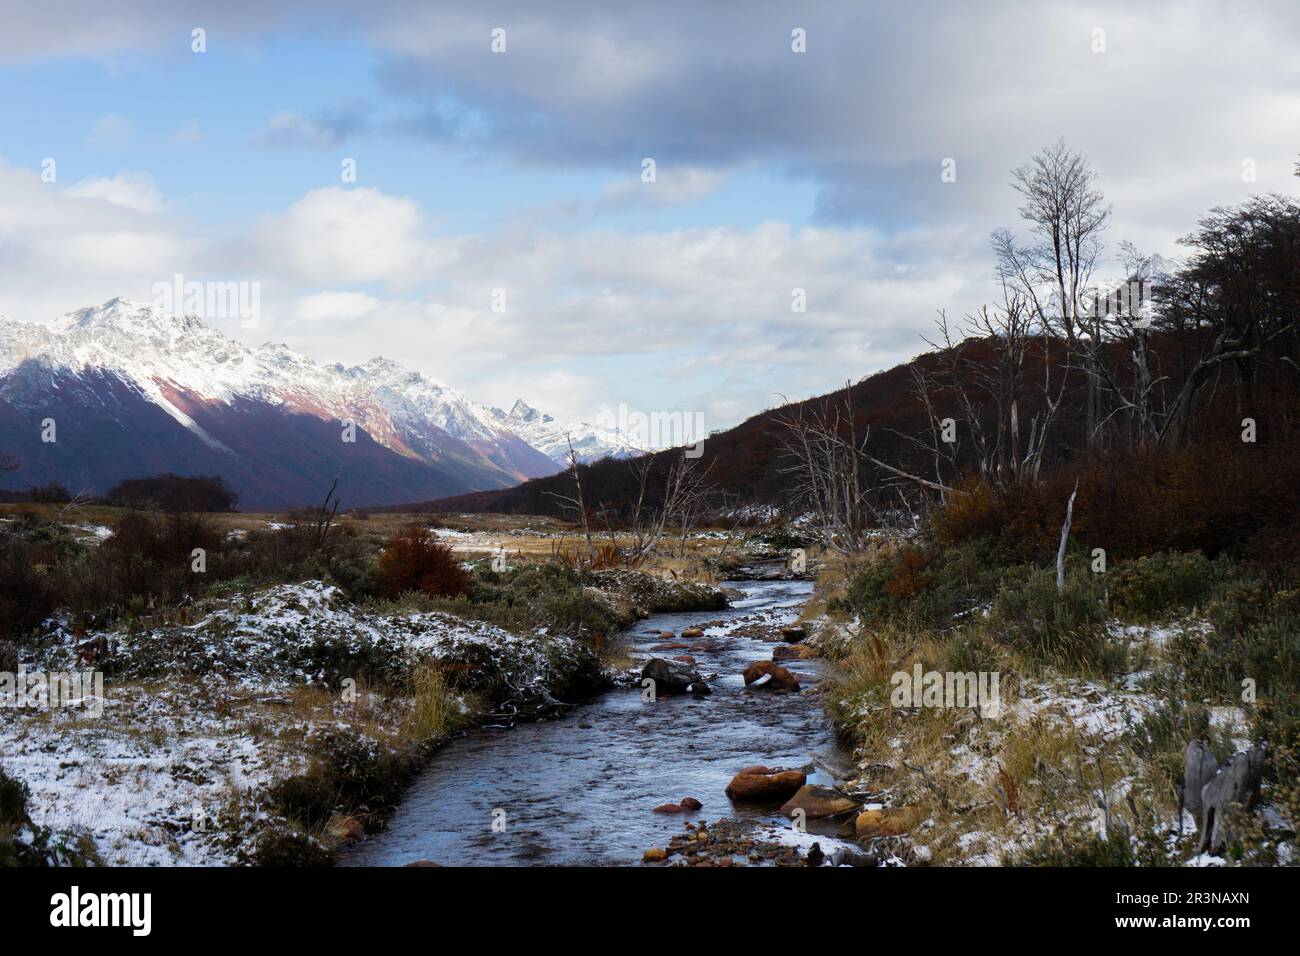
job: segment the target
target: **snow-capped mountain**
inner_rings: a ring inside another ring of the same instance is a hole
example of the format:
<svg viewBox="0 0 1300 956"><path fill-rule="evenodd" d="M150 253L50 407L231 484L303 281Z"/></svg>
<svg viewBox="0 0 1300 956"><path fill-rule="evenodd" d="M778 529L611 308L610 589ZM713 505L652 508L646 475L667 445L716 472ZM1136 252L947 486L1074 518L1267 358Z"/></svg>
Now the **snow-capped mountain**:
<svg viewBox="0 0 1300 956"><path fill-rule="evenodd" d="M621 458L634 456L643 453L629 439L612 429L586 423L564 423L529 406L519 398L508 413L496 408L491 410L495 418L532 446L541 451L562 467L569 465L570 440L580 462L589 463L606 457Z"/></svg>
<svg viewBox="0 0 1300 956"><path fill-rule="evenodd" d="M21 468L7 482L20 487L55 480L74 488L102 492L123 478L165 471L224 475L240 493L243 508L276 508L318 500L341 467L347 500L354 504L391 504L504 486L555 472L563 462L529 441L536 422L517 421L474 402L453 388L382 358L352 368L318 363L283 344L244 346L194 317L175 317L153 306L115 299L100 306L81 309L47 325L0 320L0 454L12 455ZM356 425L350 441L346 423Z"/></svg>

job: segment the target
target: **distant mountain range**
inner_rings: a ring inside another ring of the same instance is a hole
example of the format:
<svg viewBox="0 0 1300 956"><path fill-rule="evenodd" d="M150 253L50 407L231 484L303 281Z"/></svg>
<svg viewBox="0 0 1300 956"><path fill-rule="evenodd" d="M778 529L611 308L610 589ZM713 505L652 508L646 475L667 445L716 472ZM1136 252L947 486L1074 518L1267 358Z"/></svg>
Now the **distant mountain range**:
<svg viewBox="0 0 1300 956"><path fill-rule="evenodd" d="M557 472L567 464L570 437L582 462L638 453L629 440L598 425L559 422L518 400L508 413L476 403L451 387L381 357L355 367L320 364L280 343L249 348L193 317L176 317L154 306L116 299L71 313L50 324L22 323L0 317L0 454L11 456L19 467L0 482L14 488L58 481L73 490L101 493L122 479L164 472L223 475L239 493L241 509L276 509L319 501L341 468L340 493L346 505L381 505L505 487Z"/></svg>

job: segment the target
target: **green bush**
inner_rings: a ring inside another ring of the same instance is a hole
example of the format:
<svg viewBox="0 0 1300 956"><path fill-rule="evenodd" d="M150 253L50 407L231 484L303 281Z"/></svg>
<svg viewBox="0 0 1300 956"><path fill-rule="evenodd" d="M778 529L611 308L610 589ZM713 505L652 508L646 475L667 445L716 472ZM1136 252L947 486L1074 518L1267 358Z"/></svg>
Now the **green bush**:
<svg viewBox="0 0 1300 956"><path fill-rule="evenodd" d="M285 816L310 828L321 827L334 811L351 812L364 805L372 809L395 804L415 765L398 754L380 747L376 742L350 729L330 728L313 737L311 763L306 772L282 780L271 792L273 805Z"/></svg>
<svg viewBox="0 0 1300 956"><path fill-rule="evenodd" d="M1144 557L1119 563L1106 577L1112 609L1126 620L1151 620L1174 611L1190 609L1210 595L1218 583L1234 569L1228 560L1212 561L1199 552L1160 552Z"/></svg>
<svg viewBox="0 0 1300 956"><path fill-rule="evenodd" d="M255 866L276 867L326 867L334 864L331 855L318 840L304 833L286 827L274 826L261 834L247 862Z"/></svg>
<svg viewBox="0 0 1300 956"><path fill-rule="evenodd" d="M1115 671L1123 662L1124 650L1107 637L1101 587L1096 576L1077 566L1070 569L1063 590L1058 593L1055 571L1024 566L1008 571L994 599L990 615L990 626L995 637L1036 659L1064 670L1106 674Z"/></svg>
<svg viewBox="0 0 1300 956"><path fill-rule="evenodd" d="M999 670L999 662L996 648L987 640L978 634L961 633L948 642L944 647L945 655L942 669L949 672L982 672L991 673Z"/></svg>
<svg viewBox="0 0 1300 956"><path fill-rule="evenodd" d="M979 540L933 550L912 544L879 554L859 570L850 585L845 599L848 609L871 625L891 621L907 627L940 628L952 626L958 616L976 611L993 598L1005 569L1001 556L991 541Z"/></svg>
<svg viewBox="0 0 1300 956"><path fill-rule="evenodd" d="M1017 866L1066 867L1133 867L1137 862L1127 831L1121 827L1113 827L1105 841L1090 833L1064 832L1051 834L1040 839L1035 845L1020 853L1007 855L1003 860L1003 865Z"/></svg>
<svg viewBox="0 0 1300 956"><path fill-rule="evenodd" d="M0 826L18 826L28 821L27 802L30 797L30 788L22 781L9 776L0 768Z"/></svg>

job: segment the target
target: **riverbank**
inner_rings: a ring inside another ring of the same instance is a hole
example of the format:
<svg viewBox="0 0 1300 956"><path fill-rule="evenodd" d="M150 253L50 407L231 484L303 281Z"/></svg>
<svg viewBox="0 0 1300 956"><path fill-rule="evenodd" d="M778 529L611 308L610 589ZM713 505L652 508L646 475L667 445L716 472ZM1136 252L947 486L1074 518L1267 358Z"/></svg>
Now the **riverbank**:
<svg viewBox="0 0 1300 956"><path fill-rule="evenodd" d="M706 612L726 605L720 590L623 571L584 573L523 567L505 574L488 571L491 586L509 593L510 607L487 598L474 606L444 601L357 602L323 581L214 592L168 621L161 616L89 634L55 618L23 651L18 666L31 674L95 669L103 673L103 697L55 708L0 708L0 743L8 819L0 827L0 840L17 862L147 865L318 864L332 861L338 848L380 825L420 767L458 730L483 722L509 722L556 714L610 683L616 668L604 635L583 625L631 622L656 611L692 607ZM577 623L562 627L535 623L547 615Z"/></svg>
<svg viewBox="0 0 1300 956"><path fill-rule="evenodd" d="M1296 688L1287 676L1289 597L1267 598L1246 568L1193 555L1170 555L1114 564L1102 577L1071 557L1063 595L1048 571L1000 564L976 546L946 549L920 541L898 541L852 559L827 560L805 625L836 668L826 699L829 715L853 753L858 773L850 785L871 794L870 811L858 817L855 834L863 848L910 865L1230 865L1236 862L1285 863L1293 861L1297 809L1293 754L1284 746ZM1197 817L1180 798L1186 750L1199 740L1220 764L1256 745L1269 745L1273 763L1224 847L1202 848ZM995 700L950 699L949 691L991 686ZM933 675L935 694L907 696Z"/></svg>

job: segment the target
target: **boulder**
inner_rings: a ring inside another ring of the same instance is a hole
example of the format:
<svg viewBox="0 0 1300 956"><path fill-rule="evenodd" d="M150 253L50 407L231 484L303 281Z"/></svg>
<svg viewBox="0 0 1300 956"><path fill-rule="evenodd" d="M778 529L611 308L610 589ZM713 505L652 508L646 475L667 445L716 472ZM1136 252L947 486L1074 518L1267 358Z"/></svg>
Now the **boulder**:
<svg viewBox="0 0 1300 956"><path fill-rule="evenodd" d="M787 800L806 784L806 775L799 771L770 771L765 773L741 772L736 774L725 790L727 796L735 802L774 802ZM764 771L768 768L756 768Z"/></svg>
<svg viewBox="0 0 1300 956"><path fill-rule="evenodd" d="M701 809L703 805L699 800L689 796L681 799L680 806L686 811L691 812L696 811Z"/></svg>
<svg viewBox="0 0 1300 956"><path fill-rule="evenodd" d="M684 639L692 639L699 638L704 636L704 629L697 627L683 629L680 633L680 637Z"/></svg>
<svg viewBox="0 0 1300 956"><path fill-rule="evenodd" d="M691 693L699 695L708 694L710 690L703 676L690 665L661 658L653 658L644 665L641 676L643 680L648 678L654 682L656 695L677 695Z"/></svg>
<svg viewBox="0 0 1300 956"><path fill-rule="evenodd" d="M675 814L685 812L685 808L679 804L667 803L656 807L651 812L663 814Z"/></svg>
<svg viewBox="0 0 1300 956"><path fill-rule="evenodd" d="M807 637L806 630L803 626L795 625L782 628L781 633L783 639L788 643L797 643L802 641Z"/></svg>
<svg viewBox="0 0 1300 956"><path fill-rule="evenodd" d="M831 855L830 862L832 866L873 867L878 865L878 859L874 855L866 854L846 847L837 850Z"/></svg>
<svg viewBox="0 0 1300 956"><path fill-rule="evenodd" d="M858 808L858 803L834 789L810 784L805 784L781 807L782 814L793 818L797 810L803 810L806 818L812 819L832 817L850 812Z"/></svg>
<svg viewBox="0 0 1300 956"><path fill-rule="evenodd" d="M858 839L873 837L896 836L907 832L923 821L925 814L917 807L898 807L893 808L865 810L855 818L855 833Z"/></svg>
<svg viewBox="0 0 1300 956"><path fill-rule="evenodd" d="M789 670L771 661L757 661L746 667L743 675L746 686L753 687L759 687L780 692L797 692L800 687L799 682Z"/></svg>
<svg viewBox="0 0 1300 956"><path fill-rule="evenodd" d="M773 650L772 661L812 659L817 656L815 649L808 645L797 644L795 645L778 645Z"/></svg>
<svg viewBox="0 0 1300 956"><path fill-rule="evenodd" d="M667 858L667 852L661 848L652 848L645 851L643 855L643 863L664 862Z"/></svg>

